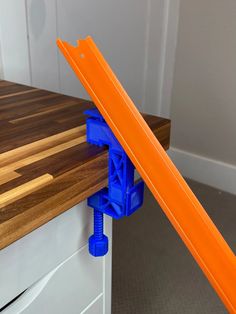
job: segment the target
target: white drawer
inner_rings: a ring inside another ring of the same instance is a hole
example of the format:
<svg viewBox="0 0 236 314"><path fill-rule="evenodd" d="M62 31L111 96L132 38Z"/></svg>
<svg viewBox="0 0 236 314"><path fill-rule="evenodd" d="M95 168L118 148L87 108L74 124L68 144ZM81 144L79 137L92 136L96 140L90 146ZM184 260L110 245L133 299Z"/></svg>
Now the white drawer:
<svg viewBox="0 0 236 314"><path fill-rule="evenodd" d="M102 314L103 312L103 295L101 295L95 299L90 305L81 312L81 314Z"/></svg>
<svg viewBox="0 0 236 314"><path fill-rule="evenodd" d="M55 269L38 282L31 287L20 297L3 311L2 314L43 314L41 313L50 314L74 314L83 313L90 314L94 313L99 314L103 312L102 296L103 286L103 258L93 258L88 253L87 246L86 246L62 263Z"/></svg>
<svg viewBox="0 0 236 314"><path fill-rule="evenodd" d="M0 251L0 308L2 307L22 292L51 271L74 253L78 251L78 249L87 244L88 238L92 231L92 211L86 206L86 202L83 202L72 208L41 227L32 232L28 235L17 241L8 247Z"/></svg>

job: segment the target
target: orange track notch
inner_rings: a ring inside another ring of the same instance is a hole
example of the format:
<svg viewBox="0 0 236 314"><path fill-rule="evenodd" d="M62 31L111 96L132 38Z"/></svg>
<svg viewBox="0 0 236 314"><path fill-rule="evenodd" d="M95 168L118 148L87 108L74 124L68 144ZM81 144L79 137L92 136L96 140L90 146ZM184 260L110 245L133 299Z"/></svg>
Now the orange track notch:
<svg viewBox="0 0 236 314"><path fill-rule="evenodd" d="M108 124L130 158L172 224L201 268L231 314L236 312L236 257L189 187L172 162L140 114L96 46L91 37L78 41L78 46L74 47L59 39L57 43L63 54L91 97Z"/></svg>

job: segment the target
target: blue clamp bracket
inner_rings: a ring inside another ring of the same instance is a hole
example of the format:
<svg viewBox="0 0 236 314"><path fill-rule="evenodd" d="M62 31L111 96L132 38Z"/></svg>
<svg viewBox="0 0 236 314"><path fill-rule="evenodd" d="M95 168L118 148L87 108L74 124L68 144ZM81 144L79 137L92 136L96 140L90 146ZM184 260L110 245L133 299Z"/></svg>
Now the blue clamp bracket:
<svg viewBox="0 0 236 314"><path fill-rule="evenodd" d="M85 114L89 116L86 122L87 130L87 142L93 144L100 146L109 146L108 177L108 187L104 188L88 198L88 205L94 209L94 234L89 239L89 251L92 256L104 256L108 251L108 240L107 236L103 234L103 215L106 214L116 219L120 219L124 216L129 216L143 205L144 184L142 180L136 184L134 182L134 173L135 169L132 163L113 133L97 109L85 110Z"/></svg>

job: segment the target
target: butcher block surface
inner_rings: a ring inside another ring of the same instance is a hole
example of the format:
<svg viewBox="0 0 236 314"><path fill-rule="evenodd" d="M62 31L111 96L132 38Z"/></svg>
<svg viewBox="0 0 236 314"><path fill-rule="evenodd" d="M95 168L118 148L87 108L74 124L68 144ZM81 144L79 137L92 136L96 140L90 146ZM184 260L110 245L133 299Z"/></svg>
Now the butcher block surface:
<svg viewBox="0 0 236 314"><path fill-rule="evenodd" d="M6 81L0 81L0 250L13 242L72 207L107 185L108 159L107 149L94 146L86 143L86 116L82 113L87 109L95 107L92 102ZM143 114L145 119L164 148L168 150L170 137L170 120L154 116Z"/></svg>

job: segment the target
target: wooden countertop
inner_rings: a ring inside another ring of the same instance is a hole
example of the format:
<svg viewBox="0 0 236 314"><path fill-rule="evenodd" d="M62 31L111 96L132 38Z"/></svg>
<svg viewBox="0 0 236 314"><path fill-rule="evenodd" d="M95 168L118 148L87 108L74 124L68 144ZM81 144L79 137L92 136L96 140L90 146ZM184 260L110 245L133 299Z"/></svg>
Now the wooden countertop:
<svg viewBox="0 0 236 314"><path fill-rule="evenodd" d="M84 110L94 107L91 102L55 93L5 81L0 81L0 250L88 197L107 185L107 150L86 143ZM165 149L169 148L170 126L170 120L144 114L145 119Z"/></svg>

